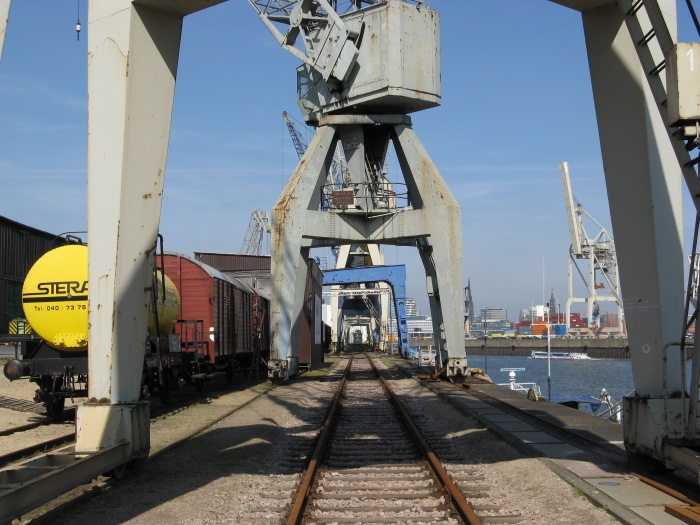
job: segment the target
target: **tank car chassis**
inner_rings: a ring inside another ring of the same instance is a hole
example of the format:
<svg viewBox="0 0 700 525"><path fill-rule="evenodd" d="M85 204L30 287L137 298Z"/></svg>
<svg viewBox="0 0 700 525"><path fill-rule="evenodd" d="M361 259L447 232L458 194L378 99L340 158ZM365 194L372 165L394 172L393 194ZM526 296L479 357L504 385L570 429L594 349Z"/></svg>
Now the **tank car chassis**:
<svg viewBox="0 0 700 525"><path fill-rule="evenodd" d="M88 370L87 351L79 352L66 352L55 349L46 344L42 339L32 335L12 336L13 342L19 344L22 360L10 360L5 366L5 376L11 381L24 377L28 377L30 381L36 383L38 387L34 395L35 402L44 404L48 416L54 419L60 419L63 415L66 398L87 397L87 374Z"/></svg>

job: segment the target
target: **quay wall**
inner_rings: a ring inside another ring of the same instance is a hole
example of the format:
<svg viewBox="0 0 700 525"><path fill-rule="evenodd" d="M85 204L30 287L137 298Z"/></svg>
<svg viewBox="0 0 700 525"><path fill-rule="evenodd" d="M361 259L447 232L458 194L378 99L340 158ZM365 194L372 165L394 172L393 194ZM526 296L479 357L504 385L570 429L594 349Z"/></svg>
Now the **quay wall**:
<svg viewBox="0 0 700 525"><path fill-rule="evenodd" d="M554 338L550 340L550 351L578 352L585 352L592 358L615 358L622 359L629 358L629 344L627 338L621 339L566 339ZM471 339L465 340L465 347L467 355L499 355L530 356L534 350L547 351L547 339L506 339L490 338L486 339ZM433 340L412 340L408 342L415 347L433 347Z"/></svg>

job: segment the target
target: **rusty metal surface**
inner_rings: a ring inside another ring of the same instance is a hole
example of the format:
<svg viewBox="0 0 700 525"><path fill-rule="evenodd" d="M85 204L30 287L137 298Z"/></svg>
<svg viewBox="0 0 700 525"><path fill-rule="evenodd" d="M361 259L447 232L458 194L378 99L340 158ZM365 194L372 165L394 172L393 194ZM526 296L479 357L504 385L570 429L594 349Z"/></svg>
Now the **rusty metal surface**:
<svg viewBox="0 0 700 525"><path fill-rule="evenodd" d="M480 525L482 522L450 476L435 453L425 439L410 415L385 379L379 373L372 361L368 356L372 368L384 387L416 445L429 464L436 478L448 494L451 503L463 521L470 525Z"/></svg>
<svg viewBox="0 0 700 525"><path fill-rule="evenodd" d="M300 485L291 511L286 523L289 525L294 525L301 524L306 507L310 490L313 485L319 466L323 456L331 434L335 426L339 412L340 401L348 381L347 377L353 361L353 355L349 360L326 416L325 422L322 427L308 465L303 479Z"/></svg>

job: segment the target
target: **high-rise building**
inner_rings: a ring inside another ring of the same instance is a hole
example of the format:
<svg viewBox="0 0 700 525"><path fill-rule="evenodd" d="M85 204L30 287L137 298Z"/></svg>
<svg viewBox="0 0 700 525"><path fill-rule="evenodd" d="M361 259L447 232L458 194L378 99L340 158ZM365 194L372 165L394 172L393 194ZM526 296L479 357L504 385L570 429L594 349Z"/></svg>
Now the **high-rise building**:
<svg viewBox="0 0 700 525"><path fill-rule="evenodd" d="M419 312L414 298L406 298L405 303L405 312L407 317L411 317L418 316Z"/></svg>
<svg viewBox="0 0 700 525"><path fill-rule="evenodd" d="M508 316L506 310L502 308L490 307L485 307L487 308L482 308L480 317L481 321L500 321L507 320Z"/></svg>

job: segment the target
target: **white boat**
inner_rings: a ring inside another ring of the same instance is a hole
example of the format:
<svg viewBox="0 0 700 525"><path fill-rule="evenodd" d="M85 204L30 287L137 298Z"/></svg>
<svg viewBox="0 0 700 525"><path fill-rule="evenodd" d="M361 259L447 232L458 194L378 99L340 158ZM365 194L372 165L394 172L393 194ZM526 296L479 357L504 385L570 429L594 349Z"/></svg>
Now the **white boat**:
<svg viewBox="0 0 700 525"><path fill-rule="evenodd" d="M573 360L592 359L585 353L560 352L534 351L530 354L532 359L546 359L569 360Z"/></svg>
<svg viewBox="0 0 700 525"><path fill-rule="evenodd" d="M534 401L543 401L546 399L542 396L540 388L535 382L526 382L522 383L516 381L516 372L525 371L525 368L501 368L500 371L509 373L509 383L497 384L500 386L508 388L512 390L520 392L524 394L530 399Z"/></svg>

